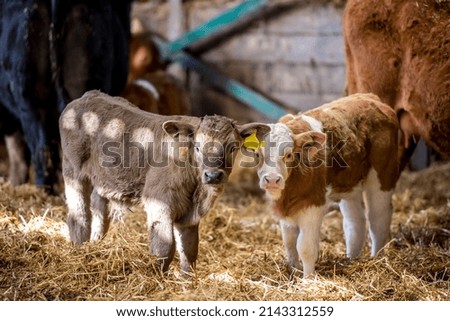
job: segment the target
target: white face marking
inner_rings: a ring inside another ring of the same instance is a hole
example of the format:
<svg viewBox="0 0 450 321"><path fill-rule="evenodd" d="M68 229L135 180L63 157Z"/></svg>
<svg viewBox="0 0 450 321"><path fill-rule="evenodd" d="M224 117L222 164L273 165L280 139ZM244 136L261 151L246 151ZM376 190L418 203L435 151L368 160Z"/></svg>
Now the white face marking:
<svg viewBox="0 0 450 321"><path fill-rule="evenodd" d="M119 139L120 137L123 133L125 128L125 123L121 120L117 118L114 118L107 124L103 130L103 134L107 137L111 139Z"/></svg>
<svg viewBox="0 0 450 321"><path fill-rule="evenodd" d="M160 95L156 87L150 82L144 79L138 79L134 81L133 82L133 83L145 89L150 92L155 99L158 100L160 99Z"/></svg>
<svg viewBox="0 0 450 321"><path fill-rule="evenodd" d="M90 136L94 135L97 131L99 127L99 119L98 117L95 113L91 112L87 112L82 115L82 120L84 128L87 134L92 135Z"/></svg>
<svg viewBox="0 0 450 321"><path fill-rule="evenodd" d="M74 110L72 109L68 109L64 114L62 120L62 124L63 128L71 130L75 129L76 119L76 114Z"/></svg>
<svg viewBox="0 0 450 321"><path fill-rule="evenodd" d="M274 199L278 199L281 195L281 193L284 188L284 184L288 176L288 172L285 160L285 155L291 153L293 149L294 142L291 136L291 132L285 124L278 123L276 124L269 124L271 130L266 137L266 146L259 150L261 156L260 163L258 167L258 175L260 179L260 187L266 190L267 193Z"/></svg>
<svg viewBox="0 0 450 321"><path fill-rule="evenodd" d="M323 126L322 122L319 121L312 117L305 115L301 115L301 119L306 122L310 125L312 130L315 131L322 132L323 130Z"/></svg>
<svg viewBox="0 0 450 321"><path fill-rule="evenodd" d="M199 165L200 164L204 164L204 152L208 153L210 152L214 152L213 149L215 150L218 148L215 148L217 144L214 141L213 137L210 136L204 133L200 133L196 135L195 142L195 157ZM205 147L207 144L210 145L207 151Z"/></svg>

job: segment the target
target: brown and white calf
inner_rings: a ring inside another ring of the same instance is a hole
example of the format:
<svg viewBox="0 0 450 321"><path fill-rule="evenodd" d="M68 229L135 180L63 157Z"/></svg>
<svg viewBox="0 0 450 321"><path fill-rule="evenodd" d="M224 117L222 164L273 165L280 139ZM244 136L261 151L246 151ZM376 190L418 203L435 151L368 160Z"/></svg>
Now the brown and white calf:
<svg viewBox="0 0 450 321"><path fill-rule="evenodd" d="M141 109L149 112L164 115L190 115L192 110L190 99L188 92L176 78L164 71L159 71L147 74L138 79L129 81L120 95Z"/></svg>
<svg viewBox="0 0 450 321"><path fill-rule="evenodd" d="M165 66L161 58L160 53L156 44L148 35L142 34L132 35L130 42L129 69L127 84L120 95L125 98L133 104L146 111L163 115L190 115L192 110L189 94L185 87L178 79L165 70Z"/></svg>
<svg viewBox="0 0 450 321"><path fill-rule="evenodd" d="M271 131L266 137L266 145L258 151L261 158L258 169L260 185L273 200L275 209L279 217L284 245L287 253L287 260L290 267L299 268L299 258L302 262L304 276L315 273L315 263L318 257L321 222L330 202L340 201L340 209L344 217L343 226L345 234L347 256L353 258L360 254L366 238L366 209L372 246L371 251L372 257L389 241L392 210L391 197L399 175L397 154L398 138L398 121L395 113L391 108L380 101L377 96L369 94L356 94L332 102L298 115L286 115L276 124L271 125Z"/></svg>
<svg viewBox="0 0 450 321"><path fill-rule="evenodd" d="M91 91L67 105L60 118L60 125L63 159L63 173L68 214L67 220L71 240L76 244L101 238L107 231L111 217L108 207L108 202L116 209L122 204L141 203L146 211L150 240L150 252L158 257L163 271L167 270L173 258L176 246L179 253L182 271L189 272L194 266L198 251L198 227L200 219L206 214L222 191L230 173L235 154L234 150L239 148L245 138L255 132L261 137L271 129L266 125L257 123L238 126L231 119L220 116L206 116L202 118L183 116L163 116L142 111L122 98L109 96L96 91Z"/></svg>

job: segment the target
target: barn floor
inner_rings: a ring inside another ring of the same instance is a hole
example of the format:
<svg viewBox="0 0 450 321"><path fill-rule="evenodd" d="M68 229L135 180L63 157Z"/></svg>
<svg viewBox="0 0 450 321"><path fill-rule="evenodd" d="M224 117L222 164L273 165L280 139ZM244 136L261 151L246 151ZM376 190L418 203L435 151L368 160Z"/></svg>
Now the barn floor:
<svg viewBox="0 0 450 321"><path fill-rule="evenodd" d="M297 276L288 278L284 264L284 254L277 222L271 215L270 207L252 181L252 175L239 175L241 183L232 182L215 207L201 224L201 243L196 275L189 279L182 277L176 261L166 278L161 276L154 267L155 259L148 254L145 214L137 208L126 216L124 223L116 222L102 242L75 247L68 241L68 232L65 223L66 208L61 197L48 197L31 185L14 188L0 181L0 300L450 300L450 164L442 164L418 173L403 173L394 198L395 213L392 224L393 238L382 254L374 258L368 258L369 249L366 245L364 258L353 260L345 259L341 216L337 211L326 215L322 229L321 252L317 267L318 274L315 280L304 280ZM0 174L5 169L0 166Z"/></svg>

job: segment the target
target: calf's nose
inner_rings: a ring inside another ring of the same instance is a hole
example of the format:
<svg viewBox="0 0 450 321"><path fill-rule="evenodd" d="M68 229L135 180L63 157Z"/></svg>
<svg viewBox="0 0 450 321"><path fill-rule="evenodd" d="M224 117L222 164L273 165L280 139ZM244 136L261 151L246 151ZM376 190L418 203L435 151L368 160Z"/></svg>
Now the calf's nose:
<svg viewBox="0 0 450 321"><path fill-rule="evenodd" d="M271 176L267 175L263 177L264 183L271 185L279 185L279 184L281 181L281 176L275 175L277 176Z"/></svg>
<svg viewBox="0 0 450 321"><path fill-rule="evenodd" d="M205 171L204 174L204 179L205 183L210 184L217 184L221 183L224 179L225 176L223 172L221 171Z"/></svg>

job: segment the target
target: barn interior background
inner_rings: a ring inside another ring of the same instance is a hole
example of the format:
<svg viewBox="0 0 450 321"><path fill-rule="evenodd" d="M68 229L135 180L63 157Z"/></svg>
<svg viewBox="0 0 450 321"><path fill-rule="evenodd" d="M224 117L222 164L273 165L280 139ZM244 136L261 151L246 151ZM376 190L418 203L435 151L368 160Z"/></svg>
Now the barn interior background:
<svg viewBox="0 0 450 321"><path fill-rule="evenodd" d="M209 44L200 46L201 59L224 74L262 93L282 106L296 110L305 110L342 96L345 85L345 57L341 23L344 1L324 1L271 1L274 5L269 13L252 20L220 40L214 39ZM156 32L171 40L184 31L190 30L241 3L241 1L217 0L210 1L198 0L185 1L180 13L171 11L173 1L151 1L134 4L132 16L141 22L140 30ZM189 72L187 83L192 95L194 108L197 114L212 113L222 113L243 121L261 119L262 115L243 105L230 97L210 88L207 82L203 82L195 72ZM178 19L170 20L170 14L176 15ZM171 21L177 21L174 25Z"/></svg>
<svg viewBox="0 0 450 321"><path fill-rule="evenodd" d="M277 224L261 192L255 184L251 173L244 173L232 183L214 209L201 225L199 259L197 263L197 274L193 280L183 279L176 267L171 270L168 277L160 277L149 254L144 212L137 208L126 217L125 223L116 223L102 242L75 247L68 242L65 205L61 197L47 196L30 184L14 188L2 180L0 184L0 299L5 300L318 300L450 300L450 244L449 165L444 163L418 173L403 173L394 198L393 238L383 255L370 260L367 245L363 258L352 261L345 259L341 215L335 211L325 218L322 230L321 254L317 267L319 275L315 281L302 280L299 276L288 277L284 268L283 248ZM304 110L342 96L345 85L345 60L341 24L344 0L284 1L273 0L289 5L253 21L224 38L199 46L200 58L223 73L262 93L288 109ZM133 17L139 19L141 31L153 31L171 39L241 2L236 0L184 0L180 11L170 9L178 0L153 0L134 3ZM191 93L195 114L222 113L243 121L266 119L262 114L213 89L194 72L185 73L176 68L174 73L184 78ZM3 160L0 165L0 176L6 176L7 163Z"/></svg>

